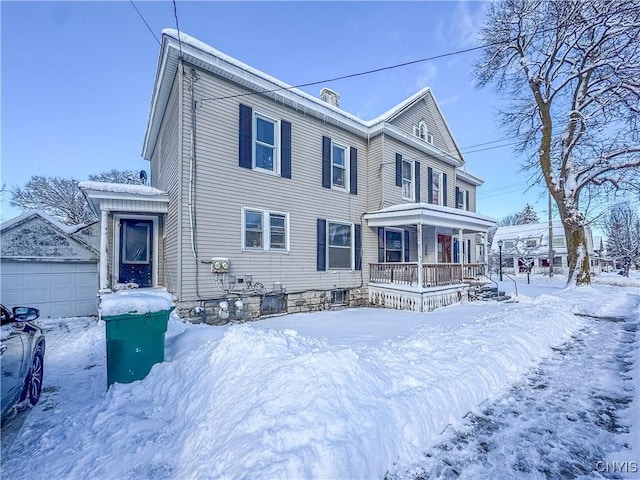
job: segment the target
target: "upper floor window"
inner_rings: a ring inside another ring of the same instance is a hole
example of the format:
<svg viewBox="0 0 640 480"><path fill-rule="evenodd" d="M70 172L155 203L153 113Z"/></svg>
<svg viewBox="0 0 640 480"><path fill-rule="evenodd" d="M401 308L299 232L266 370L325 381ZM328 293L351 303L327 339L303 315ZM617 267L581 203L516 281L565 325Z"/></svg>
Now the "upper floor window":
<svg viewBox="0 0 640 480"><path fill-rule="evenodd" d="M412 162L407 160L402 159L402 195L403 199L412 200L414 199L414 183L413 178L414 168Z"/></svg>
<svg viewBox="0 0 640 480"><path fill-rule="evenodd" d="M286 177L291 179L291 123L270 116L256 111L248 106L240 104L239 129L239 166Z"/></svg>
<svg viewBox="0 0 640 480"><path fill-rule="evenodd" d="M395 173L395 180L396 186L401 187L401 195L404 200L419 202L421 201L420 196L420 162L413 160L407 160L403 158L402 154L396 152Z"/></svg>
<svg viewBox="0 0 640 480"><path fill-rule="evenodd" d="M348 148L332 142L331 159L331 169L332 187L346 189L348 182Z"/></svg>
<svg viewBox="0 0 640 480"><path fill-rule="evenodd" d="M330 137L323 136L322 143L322 186L326 188L334 188L357 195L357 148L333 141Z"/></svg>
<svg viewBox="0 0 640 480"><path fill-rule="evenodd" d="M560 248L565 247L565 238L561 236L554 236L553 239L552 246L554 247L558 247Z"/></svg>
<svg viewBox="0 0 640 480"><path fill-rule="evenodd" d="M431 177L431 203L437 205L442 205L443 203L442 193L441 189L442 185L442 173L433 169Z"/></svg>
<svg viewBox="0 0 640 480"><path fill-rule="evenodd" d="M253 168L264 170L278 174L280 173L279 156L279 148L278 121L267 117L259 113L254 112L253 124L254 140L253 144L254 148L253 153Z"/></svg>
<svg viewBox="0 0 640 480"><path fill-rule="evenodd" d="M459 209L466 209L467 205L466 204L466 191L460 188L456 189L456 207Z"/></svg>
<svg viewBox="0 0 640 480"><path fill-rule="evenodd" d="M526 239L525 243L525 247L528 248L535 248L537 245L537 239Z"/></svg>
<svg viewBox="0 0 640 480"><path fill-rule="evenodd" d="M243 209L243 250L288 251L288 213L273 212L257 209Z"/></svg>

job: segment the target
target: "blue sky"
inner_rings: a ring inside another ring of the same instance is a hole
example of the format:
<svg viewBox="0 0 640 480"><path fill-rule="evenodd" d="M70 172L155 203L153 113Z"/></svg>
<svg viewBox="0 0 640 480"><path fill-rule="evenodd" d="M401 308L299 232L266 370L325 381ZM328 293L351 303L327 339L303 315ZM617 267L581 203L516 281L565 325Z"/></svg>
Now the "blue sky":
<svg viewBox="0 0 640 480"><path fill-rule="evenodd" d="M150 170L141 153L159 50L154 34L160 39L162 28L176 28L172 1L158 2L135 1L136 6L152 30L152 35L130 2L1 2L2 144L2 183L8 187L24 185L32 175L62 176L84 180L90 174L116 169ZM180 30L260 70L292 85L322 80L466 49L477 45L473 36L483 20L484 2L189 2L177 1L177 11ZM472 52L303 89L316 97L323 85L340 92L342 108L367 120L377 116L424 87L431 87L467 163L467 171L485 180L478 196L478 212L497 218L520 211L528 201L545 220L548 199L539 187L529 189L528 175L520 171L521 162L508 147L491 148L502 143L479 145L506 138L496 119L496 108L502 101L489 89L477 90L470 71L477 52ZM8 193L2 194L2 221L21 213L9 205Z"/></svg>

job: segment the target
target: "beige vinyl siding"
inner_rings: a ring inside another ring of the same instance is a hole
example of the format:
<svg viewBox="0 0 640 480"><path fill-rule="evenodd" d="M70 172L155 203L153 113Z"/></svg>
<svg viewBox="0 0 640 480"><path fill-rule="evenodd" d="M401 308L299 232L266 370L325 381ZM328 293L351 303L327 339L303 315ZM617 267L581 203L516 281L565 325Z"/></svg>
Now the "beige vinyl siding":
<svg viewBox="0 0 640 480"><path fill-rule="evenodd" d="M420 198L421 202L428 203L428 168L430 167L440 172L447 174L447 198L448 206L453 206L455 194L455 168L436 159L427 155L423 152L403 144L397 140L389 136L385 136L384 151L384 165L382 170L384 174L384 185L383 190L384 196L383 203L385 207L403 203L410 203L409 201L402 198L402 188L395 185L395 163L396 153L400 153L404 159L416 161L420 162Z"/></svg>
<svg viewBox="0 0 640 480"><path fill-rule="evenodd" d="M468 210L473 211L471 212L476 212L477 205L476 200L476 186L470 183L466 182L459 178L457 178L456 181L458 187L464 190L469 191L469 203Z"/></svg>
<svg viewBox="0 0 640 480"><path fill-rule="evenodd" d="M177 76L173 86L151 162L151 178L153 186L167 192L169 196L168 212L161 228L160 249L158 272L159 283L176 295L180 295L179 270L179 253L178 229L180 218L180 203L179 199L180 185L180 139L179 135L180 107L179 97L180 89Z"/></svg>
<svg viewBox="0 0 640 480"><path fill-rule="evenodd" d="M439 113L431 94L418 101L394 118L390 123L408 134L413 135L413 126L418 125L421 120L425 121L429 132L433 135L433 145L437 148L452 155L457 158L460 158L454 142L447 128L443 118Z"/></svg>
<svg viewBox="0 0 640 480"><path fill-rule="evenodd" d="M383 165L382 167L383 157L384 134L382 134L370 139L369 146L367 168L368 172L367 193L367 203L368 211L376 211L382 207L383 190L382 186L383 178Z"/></svg>
<svg viewBox="0 0 640 480"><path fill-rule="evenodd" d="M200 102L196 111L195 190L194 199L196 230L195 237L199 259L206 261L213 257L229 257L232 273L237 276L252 275L254 282L262 282L269 291L275 282L280 282L290 292L312 288L337 288L358 287L361 283L361 271L339 270L334 272L316 272L316 219L322 218L339 222L362 223L361 216L365 211L367 183L366 140L282 106L272 100L257 95ZM239 111L240 102L268 116L292 122L292 180L240 167L238 163ZM242 207L287 213L289 217L290 250L286 253L242 251ZM358 195L322 188L322 135L358 149ZM186 193L182 197L182 252L183 300L214 298L220 294L208 264L199 264L196 288L196 263L191 252L191 227L189 221L188 197ZM224 97L245 93L244 89L199 70L194 92L195 100ZM189 191L189 162L191 126L190 115L184 114L182 183L184 192ZM189 93L185 87L184 111L188 113ZM363 225L363 244L366 235Z"/></svg>

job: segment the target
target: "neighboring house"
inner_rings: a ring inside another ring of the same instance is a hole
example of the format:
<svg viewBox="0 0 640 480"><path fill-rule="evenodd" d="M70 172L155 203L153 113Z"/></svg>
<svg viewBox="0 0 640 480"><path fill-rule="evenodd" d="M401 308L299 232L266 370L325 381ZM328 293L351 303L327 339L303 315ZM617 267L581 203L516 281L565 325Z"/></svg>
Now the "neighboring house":
<svg viewBox="0 0 640 480"><path fill-rule="evenodd" d="M502 240L502 263L504 272L516 274L526 272L530 265L532 273L543 273L549 271L549 223L540 223L538 224L527 224L499 227L496 231L491 243L491 254L497 259L500 252L498 242ZM554 221L552 225L552 236L553 264L554 272L561 273L567 273L568 263L567 249L563 224L559 221ZM591 230L587 225L585 231L587 242L586 248L591 260L592 272L600 272L599 258L594 249L594 243Z"/></svg>
<svg viewBox="0 0 640 480"><path fill-rule="evenodd" d="M69 226L41 211L29 211L3 223L1 227L1 271L0 300L6 307L21 306L31 306L39 309L43 318L96 315L98 308L97 290L98 286L98 245L99 239L98 224Z"/></svg>
<svg viewBox="0 0 640 480"><path fill-rule="evenodd" d="M94 184L80 184L88 200L107 225L103 230L103 253L119 256L107 262L101 285L104 291L131 280L123 273L123 220L148 222L125 227L133 243L140 241L145 258L128 258L149 266L151 274L142 285L163 285L177 296L180 314L209 321L280 312L308 311L338 305L372 304L423 311L460 300L470 283L484 274L487 231L496 222L476 213L476 190L483 182L464 170L464 160L430 89L422 90L374 120L365 121L340 109L338 93L323 88L319 100L224 54L186 35L165 29L142 154L150 163L153 194L145 196L150 210L136 210L134 196L125 205Z"/></svg>

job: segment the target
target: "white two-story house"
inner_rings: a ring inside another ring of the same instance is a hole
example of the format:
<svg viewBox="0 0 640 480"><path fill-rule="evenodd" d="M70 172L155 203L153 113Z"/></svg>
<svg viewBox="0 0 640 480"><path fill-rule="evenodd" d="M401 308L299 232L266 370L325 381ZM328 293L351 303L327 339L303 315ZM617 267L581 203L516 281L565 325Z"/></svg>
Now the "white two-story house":
<svg viewBox="0 0 640 480"><path fill-rule="evenodd" d="M374 304L389 307L425 311L463 299L470 282L484 274L487 230L495 221L476 213L476 191L483 181L464 170L464 160L430 89L424 89L374 120L365 121L339 108L339 94L325 88L318 99L224 54L187 35L164 30L142 154L150 162L151 186L132 192L114 186L85 183L82 187L91 204L103 220L101 290L108 291L123 283L165 287L177 296L179 313L211 322L282 312L306 311L340 305Z"/></svg>

